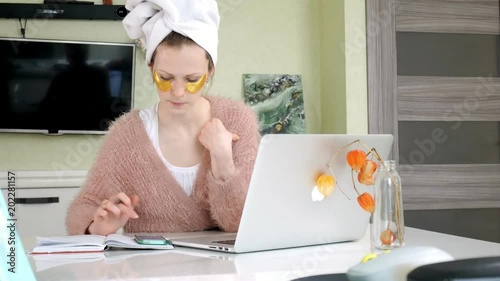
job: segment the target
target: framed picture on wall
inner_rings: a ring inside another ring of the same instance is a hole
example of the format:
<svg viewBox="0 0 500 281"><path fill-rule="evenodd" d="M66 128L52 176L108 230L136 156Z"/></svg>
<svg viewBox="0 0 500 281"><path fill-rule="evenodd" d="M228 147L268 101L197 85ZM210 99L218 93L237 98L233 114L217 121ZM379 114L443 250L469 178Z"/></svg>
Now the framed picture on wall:
<svg viewBox="0 0 500 281"><path fill-rule="evenodd" d="M300 75L284 74L244 74L243 77L245 103L251 106L258 116L260 125L260 131L262 135L271 134L289 133L290 134L305 133L306 129L304 105L302 80Z"/></svg>

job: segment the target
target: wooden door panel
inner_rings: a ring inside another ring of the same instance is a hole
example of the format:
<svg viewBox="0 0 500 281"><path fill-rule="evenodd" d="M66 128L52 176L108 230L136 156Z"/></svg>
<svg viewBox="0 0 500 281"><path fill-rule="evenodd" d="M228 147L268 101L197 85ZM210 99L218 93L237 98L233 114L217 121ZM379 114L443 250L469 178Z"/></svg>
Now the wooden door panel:
<svg viewBox="0 0 500 281"><path fill-rule="evenodd" d="M487 34L500 34L499 7L499 2L495 0L398 0L395 6L396 20L396 31L403 31L431 32L442 33L464 33Z"/></svg>

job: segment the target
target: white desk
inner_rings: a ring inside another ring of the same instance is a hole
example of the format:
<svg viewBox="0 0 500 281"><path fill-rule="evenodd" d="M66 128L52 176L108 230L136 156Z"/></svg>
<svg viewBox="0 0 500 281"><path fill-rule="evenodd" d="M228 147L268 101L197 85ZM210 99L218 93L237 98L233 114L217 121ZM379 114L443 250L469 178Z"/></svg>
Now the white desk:
<svg viewBox="0 0 500 281"><path fill-rule="evenodd" d="M344 273L352 266L360 262L363 257L370 252L369 236L367 234L362 240L355 242L333 244L280 250L241 254L231 254L177 247L175 250L163 251L112 251L105 253L79 255L86 258L72 263L68 263L52 267L54 262L48 263L34 260L31 255L29 259L38 281L60 280L187 280L292 280L300 277L331 273ZM424 245L438 247L453 255L456 259L477 257L500 256L500 244L465 238L411 228L407 228L407 246Z"/></svg>

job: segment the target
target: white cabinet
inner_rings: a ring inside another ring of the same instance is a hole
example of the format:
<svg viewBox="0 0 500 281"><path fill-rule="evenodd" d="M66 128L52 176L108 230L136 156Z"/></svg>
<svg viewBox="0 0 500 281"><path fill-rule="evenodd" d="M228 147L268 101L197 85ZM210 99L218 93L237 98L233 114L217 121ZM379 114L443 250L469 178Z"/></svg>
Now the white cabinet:
<svg viewBox="0 0 500 281"><path fill-rule="evenodd" d="M59 187L55 188L16 188L15 218L17 218L17 230L24 245L26 250L30 250L35 242L36 236L53 236L66 235L65 220L68 206L79 191L78 187ZM5 200L8 200L7 189L2 188L2 192Z"/></svg>

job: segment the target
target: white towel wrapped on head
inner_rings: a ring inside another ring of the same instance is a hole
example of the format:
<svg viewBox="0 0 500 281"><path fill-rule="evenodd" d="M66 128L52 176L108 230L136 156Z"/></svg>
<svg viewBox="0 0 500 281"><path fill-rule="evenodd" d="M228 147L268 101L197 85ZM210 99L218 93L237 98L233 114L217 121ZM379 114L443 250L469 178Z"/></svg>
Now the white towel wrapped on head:
<svg viewBox="0 0 500 281"><path fill-rule="evenodd" d="M220 19L217 2L214 0L127 0L126 7L129 12L127 16L123 19L123 24L126 31L131 39L139 39L146 49L146 61L149 65L151 61L153 53L164 38L173 31L190 38L207 51L210 55L215 66L217 61L218 33Z"/></svg>

